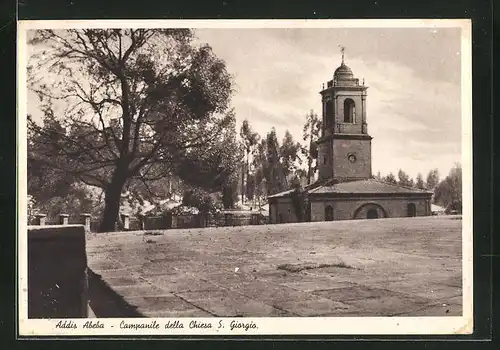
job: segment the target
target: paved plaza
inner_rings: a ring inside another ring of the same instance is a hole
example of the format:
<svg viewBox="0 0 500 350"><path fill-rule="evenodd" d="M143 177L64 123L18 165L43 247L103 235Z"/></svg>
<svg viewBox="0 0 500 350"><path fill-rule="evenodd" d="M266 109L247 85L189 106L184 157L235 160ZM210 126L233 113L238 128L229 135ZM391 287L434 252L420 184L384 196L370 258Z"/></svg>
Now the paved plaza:
<svg viewBox="0 0 500 350"><path fill-rule="evenodd" d="M87 245L91 308L97 317L216 317L356 316L460 316L462 312L462 246L460 217L429 217L346 221L177 230L122 232L88 235Z"/></svg>

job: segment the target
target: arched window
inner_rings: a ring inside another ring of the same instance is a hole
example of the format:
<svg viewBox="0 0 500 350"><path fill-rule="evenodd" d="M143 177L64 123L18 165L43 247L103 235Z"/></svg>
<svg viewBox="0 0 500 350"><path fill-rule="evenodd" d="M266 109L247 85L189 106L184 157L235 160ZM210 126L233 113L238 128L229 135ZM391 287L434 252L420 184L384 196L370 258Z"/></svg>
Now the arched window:
<svg viewBox="0 0 500 350"><path fill-rule="evenodd" d="M347 123L354 123L355 117L355 104L353 100L349 98L348 98L344 100L344 122Z"/></svg>
<svg viewBox="0 0 500 350"><path fill-rule="evenodd" d="M325 221L333 221L333 207L331 205L327 205L329 206L325 207Z"/></svg>
<svg viewBox="0 0 500 350"><path fill-rule="evenodd" d="M409 203L407 206L407 216L410 217L415 217L416 215L416 207L414 203Z"/></svg>
<svg viewBox="0 0 500 350"><path fill-rule="evenodd" d="M333 126L333 102L330 100L329 99L326 103L325 108L325 115L326 127L328 128L332 126Z"/></svg>
<svg viewBox="0 0 500 350"><path fill-rule="evenodd" d="M376 219L378 218L378 214L377 209L373 208L372 208L367 211L367 219Z"/></svg>

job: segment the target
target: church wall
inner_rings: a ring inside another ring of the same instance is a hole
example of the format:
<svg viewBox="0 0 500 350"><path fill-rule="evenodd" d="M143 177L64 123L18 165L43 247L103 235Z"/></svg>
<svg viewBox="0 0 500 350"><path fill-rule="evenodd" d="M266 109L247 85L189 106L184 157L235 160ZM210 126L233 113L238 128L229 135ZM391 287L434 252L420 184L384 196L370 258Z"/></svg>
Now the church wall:
<svg viewBox="0 0 500 350"><path fill-rule="evenodd" d="M270 205L270 223L274 224L281 223L298 222L292 202L291 198L276 198ZM280 216L281 213L281 220L278 220Z"/></svg>
<svg viewBox="0 0 500 350"><path fill-rule="evenodd" d="M333 161L335 168L334 178L367 178L371 177L371 140L358 140L338 139L334 139L333 146ZM349 162L348 158L349 154L354 154L357 159L355 163Z"/></svg>
<svg viewBox="0 0 500 350"><path fill-rule="evenodd" d="M320 179L328 179L332 177L331 150L331 145L330 141L328 141L318 145L318 171ZM326 165L324 161L326 156Z"/></svg>
<svg viewBox="0 0 500 350"><path fill-rule="evenodd" d="M311 199L311 221L325 221L325 208L329 205L333 206L334 216L334 220L352 220L356 210L366 204L375 203L381 206L385 211L388 217L407 217L407 203L414 203L416 208L416 216L423 216L430 215L429 208L429 200L422 198L377 198L355 199L347 199L333 200L325 198L326 199ZM367 206L358 213L358 217L366 217ZM382 214L379 210L379 216Z"/></svg>

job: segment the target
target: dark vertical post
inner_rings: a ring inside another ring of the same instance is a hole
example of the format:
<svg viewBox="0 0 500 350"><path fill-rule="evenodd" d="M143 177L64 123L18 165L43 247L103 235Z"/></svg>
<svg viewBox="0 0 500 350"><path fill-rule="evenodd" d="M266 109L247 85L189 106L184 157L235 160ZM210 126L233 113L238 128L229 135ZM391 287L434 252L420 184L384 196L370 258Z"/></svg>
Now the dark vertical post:
<svg viewBox="0 0 500 350"><path fill-rule="evenodd" d="M44 214L37 214L36 216L35 214L36 221L36 225L43 226L45 225L46 221L46 215Z"/></svg>
<svg viewBox="0 0 500 350"><path fill-rule="evenodd" d="M82 224L83 224L86 231L86 232L90 232L91 226L91 214L86 213L82 213L84 214L81 214L81 218Z"/></svg>
<svg viewBox="0 0 500 350"><path fill-rule="evenodd" d="M85 246L85 230L83 225L55 226L28 226L28 318L85 318L88 314L87 279L87 260Z"/></svg>
<svg viewBox="0 0 500 350"><path fill-rule="evenodd" d="M59 214L59 224L62 225L68 225L69 221L69 215L67 214Z"/></svg>
<svg viewBox="0 0 500 350"><path fill-rule="evenodd" d="M128 214L122 214L121 217L123 222L123 226L125 230L128 230L130 225L129 216Z"/></svg>

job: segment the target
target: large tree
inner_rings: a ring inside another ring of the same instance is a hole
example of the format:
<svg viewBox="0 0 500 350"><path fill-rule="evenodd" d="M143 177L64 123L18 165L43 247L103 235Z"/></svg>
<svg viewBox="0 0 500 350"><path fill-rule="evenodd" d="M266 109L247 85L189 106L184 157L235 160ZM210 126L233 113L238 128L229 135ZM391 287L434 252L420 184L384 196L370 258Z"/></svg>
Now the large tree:
<svg viewBox="0 0 500 350"><path fill-rule="evenodd" d="M192 31L185 29L84 29L80 30L39 30L32 33L30 40L34 53L30 59L28 70L29 88L37 93L44 116L42 123L28 119L28 130L37 137L31 153L45 166L56 169L87 184L101 188L105 191L104 208L100 231L112 231L119 214L120 196L128 181L148 182L162 178L167 174L178 174L181 179L211 188L225 184L227 175L233 171L224 157L230 150L219 156L218 151L225 148L219 144L221 133L234 122L234 115L228 110L231 94L231 79L222 60L216 57L208 45L194 45ZM205 157L199 158L201 150L210 150ZM214 175L211 180L203 175Z"/></svg>

